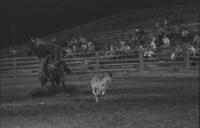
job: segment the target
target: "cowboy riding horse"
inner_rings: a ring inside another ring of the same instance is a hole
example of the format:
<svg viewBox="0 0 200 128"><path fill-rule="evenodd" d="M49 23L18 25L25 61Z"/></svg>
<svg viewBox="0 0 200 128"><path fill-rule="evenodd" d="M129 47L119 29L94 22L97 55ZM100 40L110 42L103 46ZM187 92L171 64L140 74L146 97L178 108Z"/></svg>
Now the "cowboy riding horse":
<svg viewBox="0 0 200 128"><path fill-rule="evenodd" d="M28 45L28 46L31 50L31 51L37 55L40 61L41 69L40 67L39 79L42 86L43 86L49 81L50 81L52 86L55 87L60 87L60 84L62 84L62 87L65 87L65 83L64 85L65 79L65 73L69 74L71 72L70 70L63 60L63 59L66 54L66 53L65 49L61 48L61 47L56 45L56 44L49 43L41 39L37 38L35 39L31 39L31 41Z"/></svg>

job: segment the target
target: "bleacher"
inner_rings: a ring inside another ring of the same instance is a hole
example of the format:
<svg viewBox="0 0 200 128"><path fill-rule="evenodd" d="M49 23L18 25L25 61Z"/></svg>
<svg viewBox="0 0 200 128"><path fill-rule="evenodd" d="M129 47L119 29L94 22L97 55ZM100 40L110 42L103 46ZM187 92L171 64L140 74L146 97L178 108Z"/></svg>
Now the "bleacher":
<svg viewBox="0 0 200 128"><path fill-rule="evenodd" d="M178 11L181 15L181 17L184 17L185 21L190 24L197 23L199 23L199 6L199 2L188 4L187 4L168 7L152 8L126 12L120 14L107 17L90 22L86 24L69 29L43 37L44 39L49 40L55 39L60 40L56 43L59 45L63 45L63 41L65 40L69 40L74 36L82 34L87 38L94 41L97 50L101 50L101 47L105 45L106 44L107 46L109 42L122 39L130 39L130 36L134 34L134 30L141 27L146 29L144 30L149 31L151 31L151 27L155 25L155 23L161 19L163 17L174 14L174 12ZM28 52L25 44L14 47L12 47L0 50L0 57L13 57L12 53L9 51L15 49L16 51L16 56L20 57L27 56L28 56ZM198 25L193 28L198 29L199 24Z"/></svg>
<svg viewBox="0 0 200 128"><path fill-rule="evenodd" d="M187 72L197 73L200 60L198 54L194 56L189 54L185 50L185 56L178 61L173 61L169 59L169 49L161 50L157 50L152 58L146 58L141 55L141 53L117 54L111 58L106 57L105 54L106 51L101 51L105 47L109 46L110 42L121 40L127 40L131 38L131 36L135 34L135 29L142 27L147 32L152 31L152 28L155 24L160 18L173 12L178 9L181 13L183 17L187 17L186 21L189 27L194 30L199 28L199 9L198 4L194 3L190 5L183 5L172 7L142 10L124 13L115 16L107 17L103 19L96 20L96 21L61 32L50 35L43 38L47 40L55 39L59 39L58 45L63 45L62 42L64 40L68 40L76 35L84 34L84 37L93 41L98 52L99 53L90 53L76 54L72 57L66 56L65 61L69 66L74 74L89 74L99 71L111 71L119 75L126 74L140 74L149 73L160 74L167 73L178 72L182 73ZM0 62L1 76L34 75L38 73L40 65L37 57L27 57L27 50L26 45L24 45L11 48L1 50L1 57ZM17 52L14 57L9 51L15 48Z"/></svg>

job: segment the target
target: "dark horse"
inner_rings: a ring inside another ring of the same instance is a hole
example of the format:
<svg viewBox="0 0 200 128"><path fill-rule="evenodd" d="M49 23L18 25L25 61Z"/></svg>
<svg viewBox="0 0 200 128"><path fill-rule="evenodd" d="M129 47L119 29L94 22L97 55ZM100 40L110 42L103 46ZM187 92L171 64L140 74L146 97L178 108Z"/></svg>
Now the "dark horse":
<svg viewBox="0 0 200 128"><path fill-rule="evenodd" d="M51 43L49 43L49 42L39 38L34 39L32 38L30 42L27 45L28 49L29 47L32 53L34 53L41 61L41 59L46 57L47 55L51 55L52 57L53 62L55 62L59 60L64 57L67 53L66 50L59 46L55 44Z"/></svg>
<svg viewBox="0 0 200 128"><path fill-rule="evenodd" d="M65 85L65 71L67 74L71 73L71 71L68 67L63 60L59 60L55 63L53 64L49 64L49 60L51 59L50 57L52 56L48 55L43 59L41 61L41 70L39 78L41 85L43 86L49 81L50 81L53 87L61 87L60 84L61 84L64 89Z"/></svg>

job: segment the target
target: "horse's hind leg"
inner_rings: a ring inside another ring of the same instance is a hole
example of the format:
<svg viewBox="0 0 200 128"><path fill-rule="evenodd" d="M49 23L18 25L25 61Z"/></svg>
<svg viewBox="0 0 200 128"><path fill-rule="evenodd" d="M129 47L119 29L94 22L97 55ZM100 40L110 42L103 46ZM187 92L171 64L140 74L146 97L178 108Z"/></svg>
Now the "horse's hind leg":
<svg viewBox="0 0 200 128"><path fill-rule="evenodd" d="M55 91L57 89L57 85L56 81L52 80L51 79L51 83L53 91Z"/></svg>
<svg viewBox="0 0 200 128"><path fill-rule="evenodd" d="M39 79L41 86L43 86L47 83L48 79L46 77L40 76Z"/></svg>

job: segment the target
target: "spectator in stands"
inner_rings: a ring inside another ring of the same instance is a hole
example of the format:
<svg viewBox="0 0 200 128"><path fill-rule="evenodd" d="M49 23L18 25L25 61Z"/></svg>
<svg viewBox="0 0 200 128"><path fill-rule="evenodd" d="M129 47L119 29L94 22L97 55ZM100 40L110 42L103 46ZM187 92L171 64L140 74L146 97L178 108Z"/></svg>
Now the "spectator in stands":
<svg viewBox="0 0 200 128"><path fill-rule="evenodd" d="M167 48L170 47L170 41L168 37L167 38L166 34L164 34L162 39L164 46L163 44L163 48Z"/></svg>
<svg viewBox="0 0 200 128"><path fill-rule="evenodd" d="M67 55L73 55L73 52L71 48L67 47L65 50L67 53Z"/></svg>
<svg viewBox="0 0 200 128"><path fill-rule="evenodd" d="M110 47L110 51L113 52L115 51L115 49L114 45L111 45Z"/></svg>
<svg viewBox="0 0 200 128"><path fill-rule="evenodd" d="M14 57L16 57L16 50L14 49L12 50L10 50L11 55Z"/></svg>
<svg viewBox="0 0 200 128"><path fill-rule="evenodd" d="M143 44L144 42L144 36L145 34L144 29L136 29L136 33L135 37L136 35L136 40L137 40L139 44Z"/></svg>
<svg viewBox="0 0 200 128"><path fill-rule="evenodd" d="M77 53L77 49L76 45L73 45L72 51L74 52L72 53Z"/></svg>
<svg viewBox="0 0 200 128"><path fill-rule="evenodd" d="M124 49L126 53L129 53L131 50L130 46L128 44L124 46L126 47Z"/></svg>
<svg viewBox="0 0 200 128"><path fill-rule="evenodd" d="M38 38L35 39L31 38L31 42L32 41L39 45L40 44L44 44L45 43L42 39Z"/></svg>
<svg viewBox="0 0 200 128"><path fill-rule="evenodd" d="M155 27L160 27L160 23L158 22L156 22L155 25Z"/></svg>
<svg viewBox="0 0 200 128"><path fill-rule="evenodd" d="M136 41L134 34L131 39L127 41L127 45L128 43L131 48L135 48L137 44Z"/></svg>
<svg viewBox="0 0 200 128"><path fill-rule="evenodd" d="M109 50L110 51L107 51L105 55L107 56L105 57L111 58L109 57L113 57L115 53L115 48L113 44L111 44Z"/></svg>
<svg viewBox="0 0 200 128"><path fill-rule="evenodd" d="M181 37L182 43L187 43L188 41L188 37L189 33L186 27L183 27L182 31L181 32Z"/></svg>
<svg viewBox="0 0 200 128"><path fill-rule="evenodd" d="M175 52L172 52L170 56L171 61L172 60L175 60Z"/></svg>
<svg viewBox="0 0 200 128"><path fill-rule="evenodd" d="M154 38L156 38L155 43L156 47L159 48L163 45L162 36L161 34L158 34L157 37Z"/></svg>
<svg viewBox="0 0 200 128"><path fill-rule="evenodd" d="M81 48L81 52L87 52L88 48L87 44L83 43L82 42Z"/></svg>
<svg viewBox="0 0 200 128"><path fill-rule="evenodd" d="M76 38L74 37L72 38L73 44L72 46L74 47L75 46L76 48L78 43Z"/></svg>
<svg viewBox="0 0 200 128"><path fill-rule="evenodd" d="M194 57L196 54L196 50L190 43L189 46L189 54L192 54Z"/></svg>
<svg viewBox="0 0 200 128"><path fill-rule="evenodd" d="M120 44L119 50L122 51L124 50L125 45L125 41L123 40L119 42Z"/></svg>
<svg viewBox="0 0 200 128"><path fill-rule="evenodd" d="M178 45L174 47L172 52L170 56L170 59L173 60L179 60L183 54L183 48L182 50L181 45Z"/></svg>
<svg viewBox="0 0 200 128"><path fill-rule="evenodd" d="M79 39L81 43L87 43L87 41L85 37L84 38L82 34L80 37L79 35Z"/></svg>
<svg viewBox="0 0 200 128"><path fill-rule="evenodd" d="M163 25L166 26L168 25L168 21L167 18L164 17L163 20Z"/></svg>
<svg viewBox="0 0 200 128"><path fill-rule="evenodd" d="M157 48L155 43L156 39L155 37L152 37L150 45L150 49L153 51L155 51Z"/></svg>
<svg viewBox="0 0 200 128"><path fill-rule="evenodd" d="M94 52L95 51L95 47L93 43L92 42L88 42L88 52Z"/></svg>
<svg viewBox="0 0 200 128"><path fill-rule="evenodd" d="M198 33L195 33L193 40L194 45L197 45L199 48L200 42L200 37Z"/></svg>
<svg viewBox="0 0 200 128"><path fill-rule="evenodd" d="M122 41L120 41L120 46L119 50L125 52L126 53L130 52L131 49L129 45L128 46L124 40Z"/></svg>
<svg viewBox="0 0 200 128"><path fill-rule="evenodd" d="M156 22L155 25L154 32L157 33L163 33L164 31L164 27L161 26L159 22Z"/></svg>
<svg viewBox="0 0 200 128"><path fill-rule="evenodd" d="M71 49L73 49L73 46L74 44L72 39L70 42L69 40L68 47Z"/></svg>
<svg viewBox="0 0 200 128"><path fill-rule="evenodd" d="M152 57L152 55L156 54L148 48L144 50L144 55L142 56L146 57L150 57L148 58Z"/></svg>

